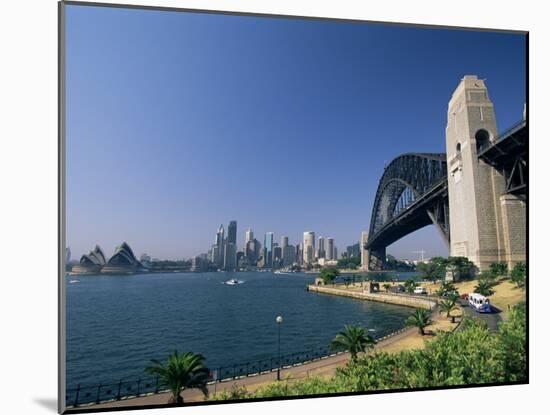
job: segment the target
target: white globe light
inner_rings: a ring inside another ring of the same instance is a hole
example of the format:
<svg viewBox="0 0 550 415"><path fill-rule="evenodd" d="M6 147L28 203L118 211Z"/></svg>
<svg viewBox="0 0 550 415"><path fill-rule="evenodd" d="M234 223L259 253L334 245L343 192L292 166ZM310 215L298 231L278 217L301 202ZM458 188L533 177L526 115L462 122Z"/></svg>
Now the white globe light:
<svg viewBox="0 0 550 415"><path fill-rule="evenodd" d="M279 324L283 322L283 320L282 316L277 316L276 318L276 322Z"/></svg>

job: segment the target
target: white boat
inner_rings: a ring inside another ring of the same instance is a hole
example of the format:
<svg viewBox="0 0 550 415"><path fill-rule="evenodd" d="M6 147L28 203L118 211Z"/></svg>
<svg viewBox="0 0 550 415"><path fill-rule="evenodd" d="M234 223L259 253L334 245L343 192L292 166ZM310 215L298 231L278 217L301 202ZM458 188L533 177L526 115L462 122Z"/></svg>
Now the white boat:
<svg viewBox="0 0 550 415"><path fill-rule="evenodd" d="M235 285L243 283L243 281L239 281L239 280L233 278L233 279L228 280L224 282L224 284L229 285Z"/></svg>
<svg viewBox="0 0 550 415"><path fill-rule="evenodd" d="M480 313L490 313L492 310L489 299L482 295L477 293L472 293L468 295L468 302L471 308Z"/></svg>
<svg viewBox="0 0 550 415"><path fill-rule="evenodd" d="M77 283L81 281L78 280L70 280L69 283Z"/></svg>

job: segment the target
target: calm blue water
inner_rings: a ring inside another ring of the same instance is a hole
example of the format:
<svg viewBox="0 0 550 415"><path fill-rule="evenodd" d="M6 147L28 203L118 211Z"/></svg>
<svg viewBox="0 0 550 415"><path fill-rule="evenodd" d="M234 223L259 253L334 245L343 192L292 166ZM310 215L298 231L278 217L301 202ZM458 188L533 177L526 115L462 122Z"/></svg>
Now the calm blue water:
<svg viewBox="0 0 550 415"><path fill-rule="evenodd" d="M125 276L91 276L67 277L67 282L74 279L80 282L67 284L67 388L74 388L77 384L90 385L100 383L116 382L120 379L135 379L144 376L144 369L153 358L164 360L173 350L197 352L203 354L209 367L227 366L253 360L269 358L277 356L277 327L275 321L277 315L284 316L281 331L281 348L283 354L327 345L346 324L359 324L373 330L369 334L381 337L402 327L411 310L403 307L307 292L304 287L315 280L313 276L304 274L284 275L252 272L246 273L157 274ZM232 277L246 282L232 287L221 283Z"/></svg>

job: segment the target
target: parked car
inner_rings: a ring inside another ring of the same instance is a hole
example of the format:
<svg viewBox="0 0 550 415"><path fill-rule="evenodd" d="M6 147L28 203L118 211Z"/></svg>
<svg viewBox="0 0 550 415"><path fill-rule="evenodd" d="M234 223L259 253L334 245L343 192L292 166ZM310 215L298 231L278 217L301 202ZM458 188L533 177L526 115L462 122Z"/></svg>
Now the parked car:
<svg viewBox="0 0 550 415"><path fill-rule="evenodd" d="M414 290L414 294L419 295L427 295L428 293L425 287L421 286L417 286Z"/></svg>
<svg viewBox="0 0 550 415"><path fill-rule="evenodd" d="M405 287L404 286L400 284L401 285L397 285L390 288L390 291L396 293L401 293L406 291Z"/></svg>
<svg viewBox="0 0 550 415"><path fill-rule="evenodd" d="M441 296L446 298L453 297L459 297L459 292L456 290L452 291L447 291L443 293L442 294Z"/></svg>

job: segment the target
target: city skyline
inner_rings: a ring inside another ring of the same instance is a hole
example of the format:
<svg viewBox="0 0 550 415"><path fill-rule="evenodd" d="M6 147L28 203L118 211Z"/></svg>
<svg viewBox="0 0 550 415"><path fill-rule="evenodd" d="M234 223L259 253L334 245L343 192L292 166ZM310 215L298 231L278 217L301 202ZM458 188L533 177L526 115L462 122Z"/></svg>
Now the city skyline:
<svg viewBox="0 0 550 415"><path fill-rule="evenodd" d="M450 93L465 74L477 74L488 82L500 132L521 118L525 100L524 37L508 33L486 33L367 24L345 25L335 21L295 21L289 19L173 13L89 7L85 14L80 8L68 8L67 44L67 243L75 259L99 244L109 253L122 241L127 241L138 252L161 258L191 258L212 246L212 232L229 217L254 230L260 242L269 230L298 243L307 229L336 240L341 251L360 240L362 231L368 231L375 192L385 165L402 152L444 152L446 115ZM447 255L447 247L432 225L396 242L386 252L400 258L415 258L413 251L425 250L427 256ZM239 232L236 242L242 250L243 232ZM326 172L317 180L317 165Z"/></svg>

